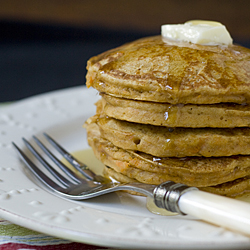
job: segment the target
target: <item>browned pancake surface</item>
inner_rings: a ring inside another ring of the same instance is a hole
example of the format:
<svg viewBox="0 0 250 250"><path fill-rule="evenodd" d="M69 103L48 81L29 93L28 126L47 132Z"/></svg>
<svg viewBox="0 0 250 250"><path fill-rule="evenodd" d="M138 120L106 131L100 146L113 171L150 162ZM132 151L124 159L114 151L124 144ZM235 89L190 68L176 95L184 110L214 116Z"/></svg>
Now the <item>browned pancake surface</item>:
<svg viewBox="0 0 250 250"><path fill-rule="evenodd" d="M250 128L237 128L229 129L207 128L172 128L156 126L145 124L141 124L118 120L113 118L102 117L97 115L93 122L96 122L100 128L101 136L107 139L117 146L129 150L139 151L160 157L179 157L194 156L215 157L237 155L250 155Z"/></svg>
<svg viewBox="0 0 250 250"><path fill-rule="evenodd" d="M117 172L141 182L153 184L159 184L164 181L171 180L177 182L184 183L191 186L203 187L215 185L230 181L250 175L250 156L221 157L217 158L192 157L178 158L158 158L154 156L138 152L130 151L114 146L111 142L101 138L98 126L94 123L87 123L85 125L88 135L88 141L98 159L99 159L106 165L112 168Z"/></svg>
<svg viewBox="0 0 250 250"><path fill-rule="evenodd" d="M119 97L157 102L165 102L173 104L181 103L206 104L225 102L239 103L250 102L250 49L235 45L229 46L208 46L189 44L178 46L178 43L171 43L163 40L161 36L158 36L141 39L91 58L88 63L87 84L88 87L92 86L98 90Z"/></svg>
<svg viewBox="0 0 250 250"><path fill-rule="evenodd" d="M220 195L224 196L233 197L241 196L242 195L250 192L250 176L242 178L240 178L234 181L232 181L221 184L215 186L201 187L199 188L200 190ZM115 171L114 169L107 167L105 167L104 172L105 175L111 177L116 180L122 183L131 183L138 182L138 181L123 174ZM140 194L135 193L139 196Z"/></svg>
<svg viewBox="0 0 250 250"><path fill-rule="evenodd" d="M132 182L136 181L152 184L159 184L167 180L178 182L199 187L203 190L227 196L233 196L250 191L250 130L249 126L250 82L250 50L237 45L227 46L207 46L184 43L172 42L159 36L154 36L138 40L103 53L90 59L87 66L88 71L86 84L95 88L102 94L103 98L97 105L97 115L89 119L85 124L88 134L88 141L98 158L108 166L106 170L109 175L122 182Z"/></svg>
<svg viewBox="0 0 250 250"><path fill-rule="evenodd" d="M205 127L222 128L245 127L250 125L250 105L231 104L216 104L206 105L178 104L174 105L167 103L160 103L141 101L114 97L106 94L102 94L102 98L97 105L103 106L103 112L104 114L117 119L138 123L172 127L187 127L194 128Z"/></svg>

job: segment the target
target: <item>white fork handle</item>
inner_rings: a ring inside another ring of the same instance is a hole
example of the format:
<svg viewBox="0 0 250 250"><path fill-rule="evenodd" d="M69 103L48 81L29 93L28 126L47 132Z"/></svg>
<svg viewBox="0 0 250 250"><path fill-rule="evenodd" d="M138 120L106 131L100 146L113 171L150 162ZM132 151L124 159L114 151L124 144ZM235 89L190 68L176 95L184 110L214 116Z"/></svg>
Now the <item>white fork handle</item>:
<svg viewBox="0 0 250 250"><path fill-rule="evenodd" d="M197 190L191 190L181 195L178 203L179 207L182 212L195 217L214 224L225 227L225 228L242 233L250 237L250 204L246 202L241 201L230 198L224 197L201 191Z"/></svg>

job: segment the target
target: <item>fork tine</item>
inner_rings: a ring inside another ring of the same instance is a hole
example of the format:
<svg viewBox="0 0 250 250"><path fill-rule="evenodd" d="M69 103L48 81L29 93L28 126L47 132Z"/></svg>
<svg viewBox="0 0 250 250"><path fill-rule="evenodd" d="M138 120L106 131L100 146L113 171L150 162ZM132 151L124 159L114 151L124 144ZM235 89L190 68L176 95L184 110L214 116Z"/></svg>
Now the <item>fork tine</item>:
<svg viewBox="0 0 250 250"><path fill-rule="evenodd" d="M37 167L22 151L13 141L12 143L16 149L19 154L21 158L28 168L34 175L34 176L42 182L45 186L47 185L54 190L54 187L59 185L57 184L52 180L38 168Z"/></svg>
<svg viewBox="0 0 250 250"><path fill-rule="evenodd" d="M23 139L24 143L31 152L37 159L52 175L62 184L66 187L70 186L69 185L69 181L57 171L53 168L50 165L45 159L41 157L41 156L29 142L24 138Z"/></svg>
<svg viewBox="0 0 250 250"><path fill-rule="evenodd" d="M53 147L69 162L73 167L87 178L87 179L92 180L97 180L97 175L88 168L88 166L81 162L68 152L61 146L50 136L46 133L43 133L46 138Z"/></svg>
<svg viewBox="0 0 250 250"><path fill-rule="evenodd" d="M33 138L37 144L51 160L65 173L73 180L77 183L81 183L80 177L79 177L70 169L57 158L51 151L46 148L43 144L37 137L33 136Z"/></svg>

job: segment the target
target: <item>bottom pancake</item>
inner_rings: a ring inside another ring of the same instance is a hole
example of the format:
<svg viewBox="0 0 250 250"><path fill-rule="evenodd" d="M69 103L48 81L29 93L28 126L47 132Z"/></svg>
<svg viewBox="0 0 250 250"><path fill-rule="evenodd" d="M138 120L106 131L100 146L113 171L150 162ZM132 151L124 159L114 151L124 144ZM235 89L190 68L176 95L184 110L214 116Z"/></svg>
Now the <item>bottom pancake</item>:
<svg viewBox="0 0 250 250"><path fill-rule="evenodd" d="M250 192L250 176L242 178L229 182L220 184L215 186L201 187L199 188L200 190L212 193L229 197L236 197L244 194L245 193ZM109 167L106 166L104 169L104 175L108 177L110 177L122 183L129 183L138 182L138 181L134 179L117 172L113 169Z"/></svg>
<svg viewBox="0 0 250 250"><path fill-rule="evenodd" d="M177 178L170 176L165 175L157 174L147 171L143 171L139 169L131 167L128 167L127 171L120 171L120 165L125 164L122 162L117 160L113 160L107 159L106 163L107 163L109 167L105 167L105 174L120 182L140 182L150 184L158 185L166 181L171 180L176 182L180 182L188 185L186 181L182 179L183 180L176 181ZM235 179L237 180L230 181L212 186L197 187L201 190L225 196L234 197L250 191L250 175L245 177ZM189 186L196 186L194 180L194 183L190 183Z"/></svg>

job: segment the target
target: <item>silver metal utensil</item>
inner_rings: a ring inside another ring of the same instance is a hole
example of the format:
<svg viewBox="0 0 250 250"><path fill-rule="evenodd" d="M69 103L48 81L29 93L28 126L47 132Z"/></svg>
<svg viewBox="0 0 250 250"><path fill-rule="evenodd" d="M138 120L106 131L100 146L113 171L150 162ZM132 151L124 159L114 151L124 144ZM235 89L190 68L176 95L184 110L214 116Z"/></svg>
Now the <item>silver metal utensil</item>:
<svg viewBox="0 0 250 250"><path fill-rule="evenodd" d="M33 137L36 143L51 160L61 169L61 173L49 164L27 140L23 139L26 146L35 157L47 170L48 174L46 174L32 162L22 150L14 143L13 144L18 151L19 155L30 171L43 185L47 189L57 195L72 200L84 200L112 192L123 190L128 190L137 192L143 194L152 198L157 207L166 209L166 210L184 215L188 214L203 220L244 234L250 237L250 204L246 202L224 197L201 191L194 187L190 187L183 184L168 181L158 185L159 186L140 183L130 183L124 184L113 182L107 178L96 174L90 170L87 166L76 159L54 140L48 134L43 134L49 142L73 167L76 171L73 171L64 164L39 140L35 137Z"/></svg>

